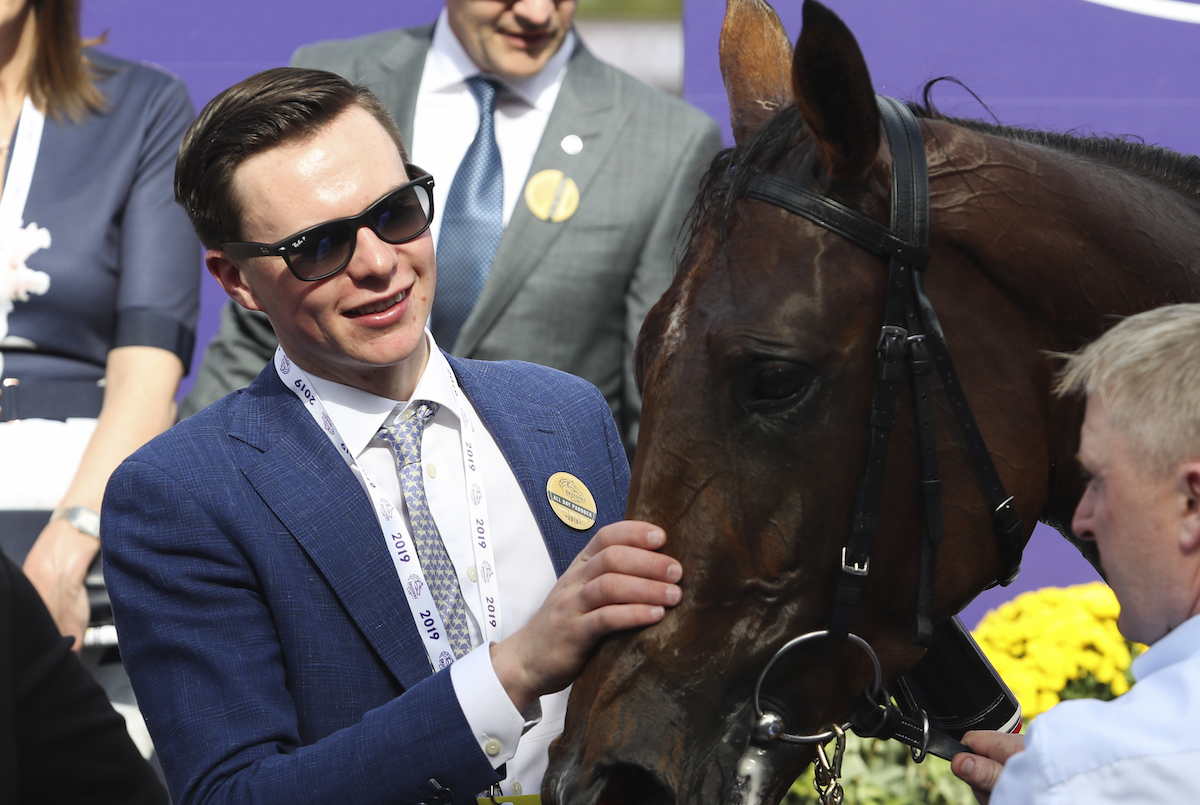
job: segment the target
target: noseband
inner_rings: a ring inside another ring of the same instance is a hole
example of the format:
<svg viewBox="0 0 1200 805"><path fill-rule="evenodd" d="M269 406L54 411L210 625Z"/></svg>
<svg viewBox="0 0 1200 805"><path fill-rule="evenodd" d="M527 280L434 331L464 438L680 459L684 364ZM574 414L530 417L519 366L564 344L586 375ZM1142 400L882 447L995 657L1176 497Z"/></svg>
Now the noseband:
<svg viewBox="0 0 1200 805"><path fill-rule="evenodd" d="M924 712L901 718L878 685L879 663L866 641L849 631L863 582L870 572L870 547L878 528L888 446L899 392L907 376L912 392L920 469L917 487L921 502L921 549L913 643L928 647L932 638L936 553L944 534L932 395L932 368L937 370L989 504L1004 568L997 584L1008 585L1016 576L1020 565L1022 524L1000 479L957 376L938 317L924 289L922 275L930 259L929 183L922 132L914 114L902 103L889 97L877 96L882 125L892 155L891 224L889 228L844 205L781 177L760 174L751 179L743 195L771 203L836 233L889 262L883 325L878 343L878 359L871 412L868 453L857 493L850 533L843 548L828 629L797 638L780 649L760 675L755 691L756 735L761 741L774 738L803 743L823 743L834 734L829 731L809 736L787 735L778 716L763 712L758 696L764 677L780 656L805 641L822 638L854 642L869 653L876 669L876 683L865 695L878 706L857 709L852 721L858 733L900 738L913 747L944 754L931 744L928 718Z"/></svg>

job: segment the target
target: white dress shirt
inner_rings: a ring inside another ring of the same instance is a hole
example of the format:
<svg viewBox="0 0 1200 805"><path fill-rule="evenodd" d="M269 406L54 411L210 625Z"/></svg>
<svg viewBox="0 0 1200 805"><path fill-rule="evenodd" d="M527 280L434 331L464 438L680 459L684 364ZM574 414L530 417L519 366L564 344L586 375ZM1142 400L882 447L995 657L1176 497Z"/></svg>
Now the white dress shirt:
<svg viewBox="0 0 1200 805"><path fill-rule="evenodd" d="M436 245L440 232L440 211L445 210L445 200L458 168L478 129L479 106L466 84L467 79L481 73L450 28L444 8L438 18L417 94L412 141L410 145L412 162L434 175L436 182L434 192L435 214L430 230ZM494 129L503 165L504 189L503 221L506 226L522 195L529 170L557 98L576 41L572 30L560 48L538 74L522 79L498 79L505 89L498 95L494 120Z"/></svg>
<svg viewBox="0 0 1200 805"><path fill-rule="evenodd" d="M1190 803L1200 801L1200 627L1200 615L1181 624L1134 660L1133 670L1137 683L1126 693L1110 702L1089 699L1064 701L1036 718L1031 724L1024 751L1010 758L991 796L991 805L1078 805Z"/></svg>
<svg viewBox="0 0 1200 805"><path fill-rule="evenodd" d="M467 514L466 489L457 402L449 378L449 366L427 330L430 357L412 398L437 402L441 408L428 422L422 440L422 476L430 511L455 568L468 610L473 650L450 666L455 693L469 725L495 769L507 762L507 777L502 784L503 794L538 793L546 767L548 745L562 730L567 691L541 698L541 713L519 713L496 678L481 627L483 608L475 569L474 548ZM491 434L484 428L476 444L485 486L502 611L501 638L509 636L530 620L558 579L532 511L521 488ZM409 401L396 401L310 375L310 380L345 443L363 471L408 520L393 450L378 434L379 428L407 409ZM462 399L477 422L483 421L463 394Z"/></svg>

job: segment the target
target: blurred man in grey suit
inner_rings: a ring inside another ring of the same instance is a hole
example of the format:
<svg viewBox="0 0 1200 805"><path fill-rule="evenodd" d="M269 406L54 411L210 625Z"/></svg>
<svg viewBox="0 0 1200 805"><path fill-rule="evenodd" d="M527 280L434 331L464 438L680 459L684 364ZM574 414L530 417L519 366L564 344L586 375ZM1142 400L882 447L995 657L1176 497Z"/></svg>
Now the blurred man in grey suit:
<svg viewBox="0 0 1200 805"><path fill-rule="evenodd" d="M436 24L303 47L294 54L293 65L332 70L372 89L390 109L412 151L413 162L433 174L442 231L435 231L440 272L438 304L454 296L444 288L459 251L488 254L474 288L463 291L460 314L435 307L430 324L441 344L455 355L488 360L522 359L570 372L597 384L611 406L629 451L636 441L640 404L632 373L632 349L645 314L670 283L680 231L704 170L721 145L717 125L700 111L596 59L573 32L574 0L448 0ZM209 346L194 387L182 407L183 416L250 382L270 357L277 342L264 317L227 304L218 336ZM491 201L481 202L467 196L470 181L490 187ZM491 163L475 153L499 148Z"/></svg>

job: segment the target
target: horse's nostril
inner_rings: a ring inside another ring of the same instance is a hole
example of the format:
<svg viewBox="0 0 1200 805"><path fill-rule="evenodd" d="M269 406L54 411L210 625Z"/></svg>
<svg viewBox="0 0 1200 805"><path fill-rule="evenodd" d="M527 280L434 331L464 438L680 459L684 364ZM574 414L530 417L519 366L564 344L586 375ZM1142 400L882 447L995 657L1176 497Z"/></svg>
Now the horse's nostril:
<svg viewBox="0 0 1200 805"><path fill-rule="evenodd" d="M621 764L610 767L605 776L606 782L596 805L674 805L674 798L670 791L648 770L641 767L625 764Z"/></svg>

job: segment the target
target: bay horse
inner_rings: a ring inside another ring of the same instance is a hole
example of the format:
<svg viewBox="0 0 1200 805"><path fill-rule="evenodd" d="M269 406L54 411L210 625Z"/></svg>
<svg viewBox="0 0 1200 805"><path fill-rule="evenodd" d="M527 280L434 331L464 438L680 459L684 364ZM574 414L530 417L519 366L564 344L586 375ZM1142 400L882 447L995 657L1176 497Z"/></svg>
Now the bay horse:
<svg viewBox="0 0 1200 805"><path fill-rule="evenodd" d="M665 527L668 553L684 564L684 599L655 627L610 637L595 652L572 690L564 732L553 748L542 795L556 805L683 805L778 802L815 753L812 745L755 740L755 689L763 669L790 638L827 627L868 444L889 263L840 234L749 193L758 176L801 186L888 227L896 152L882 137L879 107L861 51L845 24L814 0L807 0L795 51L773 10L761 0L729 0L719 49L737 147L716 159L697 203L692 234L675 281L646 319L636 350L644 406L627 514ZM1022 546L1039 518L1066 534L1084 484L1076 462L1081 405L1051 395L1057 352L1077 349L1121 317L1168 303L1200 300L1200 160L1131 142L1025 131L947 117L916 108L929 185L928 266L920 271L986 446L1023 526L1016 538ZM915 666L924 650L912 641L921 535L914 405L906 392L899 397L882 490L878 527L851 627L877 654L885 683ZM932 615L947 619L1003 574L1006 561L979 476L939 381L932 393L946 537L937 553ZM869 657L849 642L820 639L784 656L772 672L770 695L795 732L813 733L842 722L873 674Z"/></svg>

